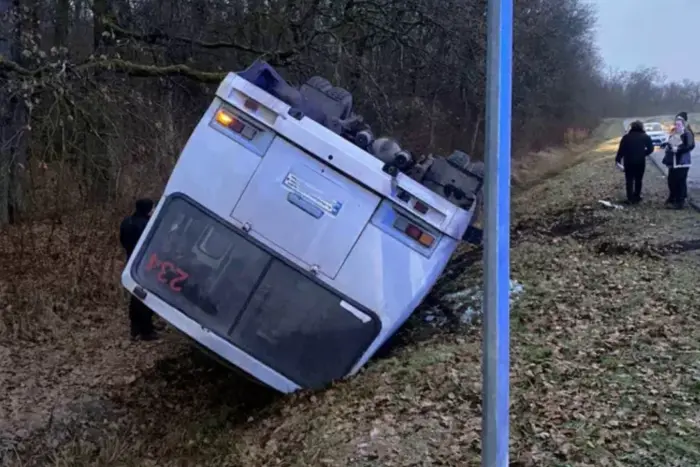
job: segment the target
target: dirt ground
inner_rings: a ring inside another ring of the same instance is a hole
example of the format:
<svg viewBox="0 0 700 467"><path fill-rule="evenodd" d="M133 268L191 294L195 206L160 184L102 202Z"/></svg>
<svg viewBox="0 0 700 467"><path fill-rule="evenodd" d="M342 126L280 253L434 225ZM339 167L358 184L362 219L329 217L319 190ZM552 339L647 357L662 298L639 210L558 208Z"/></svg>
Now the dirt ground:
<svg viewBox="0 0 700 467"><path fill-rule="evenodd" d="M162 342L133 344L128 341L124 294L116 286L121 265L111 223L91 224L90 237L78 235L65 224L35 226L10 232L0 246L0 263L7 266L0 277L0 385L5 391L0 404L0 453L3 465L205 466L375 466L480 465L481 327L452 324L439 326L425 322L426 310L420 312L390 355L377 359L356 377L323 391L283 397L252 385L191 347L183 337L169 331ZM623 177L613 169L612 142L587 154L571 169L518 195L513 204L512 277L525 286L512 308L512 352L511 461L513 466L700 466L700 288L700 214L690 210L678 212L663 209L666 181L649 165L642 205L625 210L608 209L597 201L621 199ZM473 253L459 255L435 294L457 291L479 283L481 263L470 264ZM51 256L49 242L61 242L78 253Z"/></svg>

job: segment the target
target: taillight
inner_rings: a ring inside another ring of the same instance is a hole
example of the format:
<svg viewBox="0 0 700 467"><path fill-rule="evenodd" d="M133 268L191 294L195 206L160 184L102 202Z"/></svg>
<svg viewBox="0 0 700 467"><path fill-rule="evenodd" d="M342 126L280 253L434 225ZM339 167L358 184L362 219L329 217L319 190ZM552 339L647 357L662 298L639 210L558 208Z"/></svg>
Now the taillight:
<svg viewBox="0 0 700 467"><path fill-rule="evenodd" d="M427 213L429 209L429 207L425 204L417 200L414 204L414 209L420 213L423 214Z"/></svg>
<svg viewBox="0 0 700 467"><path fill-rule="evenodd" d="M426 203L416 198L408 192L400 188L398 188L396 195L397 198L413 208L417 212L423 215L427 214L430 210L430 206Z"/></svg>
<svg viewBox="0 0 700 467"><path fill-rule="evenodd" d="M259 103L251 98L247 98L244 103L244 107L252 111L257 111L259 107Z"/></svg>
<svg viewBox="0 0 700 467"><path fill-rule="evenodd" d="M422 232L419 228L411 224L410 224L405 228L405 233L416 240L417 240L421 237Z"/></svg>
<svg viewBox="0 0 700 467"><path fill-rule="evenodd" d="M398 230L402 231L403 233L423 246L427 248L431 247L435 241L435 237L430 233L402 216L399 216L393 226Z"/></svg>
<svg viewBox="0 0 700 467"><path fill-rule="evenodd" d="M252 140L256 135L258 130L238 118L232 113L223 108L218 110L215 116L215 120L218 124L239 134L248 140Z"/></svg>

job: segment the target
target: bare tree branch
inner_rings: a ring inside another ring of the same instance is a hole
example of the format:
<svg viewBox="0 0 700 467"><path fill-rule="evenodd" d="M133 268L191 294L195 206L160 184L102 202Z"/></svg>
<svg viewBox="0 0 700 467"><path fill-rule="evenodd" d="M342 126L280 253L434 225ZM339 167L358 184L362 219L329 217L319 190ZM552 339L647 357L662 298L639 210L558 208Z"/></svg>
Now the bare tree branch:
<svg viewBox="0 0 700 467"><path fill-rule="evenodd" d="M65 70L79 73L89 71L95 73L112 71L127 74L134 77L156 77L181 76L205 83L217 83L224 79L226 72L214 72L197 70L185 65L160 66L140 64L118 59L107 59L86 62L69 66ZM10 72L27 77L37 77L47 75L53 68L47 66L32 70L25 68L14 62L0 56L0 71Z"/></svg>
<svg viewBox="0 0 700 467"><path fill-rule="evenodd" d="M140 33L125 29L110 21L104 19L103 23L106 29L112 32L117 37L131 39L143 42L149 44L157 44L161 42L174 42L184 44L193 45L205 49L213 50L228 49L250 54L264 59L274 66L281 66L287 64L291 58L299 54L310 45L320 32L315 32L308 37L304 42L286 50L266 51L232 41L219 41L213 42L201 41L190 38L169 35L161 31L155 31L148 33Z"/></svg>

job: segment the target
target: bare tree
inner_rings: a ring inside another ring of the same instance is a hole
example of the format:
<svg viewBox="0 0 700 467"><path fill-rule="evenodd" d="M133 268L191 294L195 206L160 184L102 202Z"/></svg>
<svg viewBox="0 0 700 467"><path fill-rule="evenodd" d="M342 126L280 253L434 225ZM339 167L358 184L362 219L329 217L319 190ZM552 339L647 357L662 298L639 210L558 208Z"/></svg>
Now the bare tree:
<svg viewBox="0 0 700 467"><path fill-rule="evenodd" d="M486 0L269 0L265 2L198 0L167 2L159 0L0 0L8 21L3 21L0 67L3 177L0 182L0 224L8 223L19 210L38 216L100 202L125 202L140 190L159 192L184 141L210 99L215 85L231 70L240 70L259 57L269 62L295 84L313 75L322 75L353 92L355 107L380 133L390 133L415 152L442 154L459 147L478 159L483 147L486 37ZM595 126L601 117L696 110L700 99L699 83L668 83L656 70L643 69L630 73L612 73L604 69L593 44L594 10L583 0L516 1L514 64L514 128L516 158L527 155L531 150L558 144Z"/></svg>
<svg viewBox="0 0 700 467"><path fill-rule="evenodd" d="M30 135L30 114L34 84L33 80L25 80L21 82L11 81L0 86L0 225L14 222L24 206L24 181L27 162L27 147ZM0 56L9 58L19 66L31 66L35 58L41 54L39 47L37 31L37 2L33 0L0 0L0 16L2 27L0 39Z"/></svg>

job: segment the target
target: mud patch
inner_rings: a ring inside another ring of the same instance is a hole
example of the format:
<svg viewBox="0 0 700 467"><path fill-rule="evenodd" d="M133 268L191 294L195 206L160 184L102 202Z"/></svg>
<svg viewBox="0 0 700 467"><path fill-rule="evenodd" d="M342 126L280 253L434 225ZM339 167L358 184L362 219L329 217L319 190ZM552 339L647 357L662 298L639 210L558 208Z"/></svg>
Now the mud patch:
<svg viewBox="0 0 700 467"><path fill-rule="evenodd" d="M541 218L527 218L513 226L511 240L515 243L529 235L538 235L552 238L571 237L577 240L586 241L593 240L604 234L599 228L607 222L608 218L599 211L590 207L571 207L557 211L543 214Z"/></svg>
<svg viewBox="0 0 700 467"><path fill-rule="evenodd" d="M637 245L623 242L607 241L599 243L595 248L596 253L612 256L627 255L632 255L644 258L659 259L669 256L696 251L700 250L700 239L695 239L691 240L686 240L657 245L653 244L645 243Z"/></svg>
<svg viewBox="0 0 700 467"><path fill-rule="evenodd" d="M573 236L574 238L588 240L599 237L602 233L595 230L607 221L602 218L597 218L588 213L574 212L570 212L557 220L551 227L550 234L555 237Z"/></svg>
<svg viewBox="0 0 700 467"><path fill-rule="evenodd" d="M663 245L660 247L664 255L671 255L684 253L694 251L700 250L700 239L694 239L692 240L686 240L673 242Z"/></svg>
<svg viewBox="0 0 700 467"><path fill-rule="evenodd" d="M642 258L659 259L663 258L663 251L658 245L645 244L635 245L627 243L614 241L605 241L598 244L594 249L597 253L609 256L630 255L637 256Z"/></svg>

